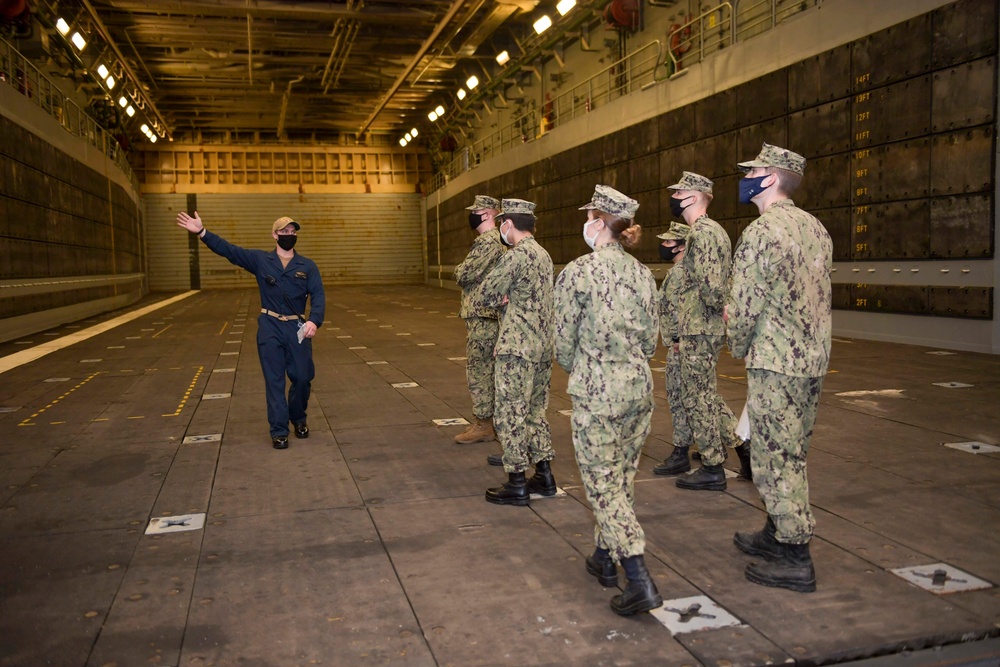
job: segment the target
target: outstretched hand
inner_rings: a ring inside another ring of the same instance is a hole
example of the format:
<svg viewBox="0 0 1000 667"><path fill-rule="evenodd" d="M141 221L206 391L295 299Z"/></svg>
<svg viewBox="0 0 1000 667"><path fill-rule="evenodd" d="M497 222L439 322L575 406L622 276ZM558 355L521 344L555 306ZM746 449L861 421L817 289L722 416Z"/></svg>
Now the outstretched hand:
<svg viewBox="0 0 1000 667"><path fill-rule="evenodd" d="M186 212L182 211L177 215L177 224L192 233L199 233L205 228L196 210L193 216L189 216Z"/></svg>

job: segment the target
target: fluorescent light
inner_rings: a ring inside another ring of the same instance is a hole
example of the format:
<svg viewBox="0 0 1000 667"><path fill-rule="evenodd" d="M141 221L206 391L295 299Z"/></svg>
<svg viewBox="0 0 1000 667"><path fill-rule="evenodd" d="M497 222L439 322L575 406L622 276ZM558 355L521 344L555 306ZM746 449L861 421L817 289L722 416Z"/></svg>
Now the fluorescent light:
<svg viewBox="0 0 1000 667"><path fill-rule="evenodd" d="M562 17L576 5L576 0L560 0L556 7Z"/></svg>
<svg viewBox="0 0 1000 667"><path fill-rule="evenodd" d="M418 131L416 128L412 128L410 132L410 133L414 138L418 136Z"/></svg>
<svg viewBox="0 0 1000 667"><path fill-rule="evenodd" d="M57 30L63 35L67 35L70 29L69 25L63 18L59 18L56 23Z"/></svg>
<svg viewBox="0 0 1000 667"><path fill-rule="evenodd" d="M405 135L405 139L407 143L408 142L411 141L413 137L412 136L409 132Z"/></svg>
<svg viewBox="0 0 1000 667"><path fill-rule="evenodd" d="M405 147L407 144L407 139L405 138L400 138L399 143L401 147Z"/></svg>
<svg viewBox="0 0 1000 667"><path fill-rule="evenodd" d="M435 113L436 113L438 117L443 117L445 110L443 106L440 105L435 108Z"/></svg>
<svg viewBox="0 0 1000 667"><path fill-rule="evenodd" d="M84 37L78 32L74 32L71 38L72 43L81 51L84 50L87 43Z"/></svg>
<svg viewBox="0 0 1000 667"><path fill-rule="evenodd" d="M140 130L144 133L148 134L149 132L149 126L146 124L142 124L140 128Z"/></svg>
<svg viewBox="0 0 1000 667"><path fill-rule="evenodd" d="M118 99L119 106L123 108L127 106L127 100L125 96L123 96Z"/></svg>
<svg viewBox="0 0 1000 667"><path fill-rule="evenodd" d="M135 110L132 105L130 105L126 107L126 112L129 117L133 117L135 114Z"/></svg>
<svg viewBox="0 0 1000 667"><path fill-rule="evenodd" d="M434 111L431 111L428 115L428 117L431 122L435 122L438 118L438 114Z"/></svg>
<svg viewBox="0 0 1000 667"><path fill-rule="evenodd" d="M106 66L102 63L98 65L97 70L100 78L105 79L109 76L110 73Z"/></svg>
<svg viewBox="0 0 1000 667"><path fill-rule="evenodd" d="M155 134L151 134L149 138L151 142L152 143L156 143L157 139L157 137Z"/></svg>
<svg viewBox="0 0 1000 667"><path fill-rule="evenodd" d="M478 85L479 81L477 77L474 75L467 80L466 85L470 91Z"/></svg>
<svg viewBox="0 0 1000 667"><path fill-rule="evenodd" d="M552 21L548 15L544 15L534 23L533 27L537 34L541 34L546 30L552 25Z"/></svg>
<svg viewBox="0 0 1000 667"><path fill-rule="evenodd" d="M459 100L464 100L465 96L466 98L466 93L464 88L460 88L457 92L457 96Z"/></svg>
<svg viewBox="0 0 1000 667"><path fill-rule="evenodd" d="M506 64L510 59L508 51L504 50L496 56L496 60L498 64L502 66Z"/></svg>
<svg viewBox="0 0 1000 667"><path fill-rule="evenodd" d="M108 76L106 80L109 89L113 89L115 87L116 83L116 82L113 76Z"/></svg>

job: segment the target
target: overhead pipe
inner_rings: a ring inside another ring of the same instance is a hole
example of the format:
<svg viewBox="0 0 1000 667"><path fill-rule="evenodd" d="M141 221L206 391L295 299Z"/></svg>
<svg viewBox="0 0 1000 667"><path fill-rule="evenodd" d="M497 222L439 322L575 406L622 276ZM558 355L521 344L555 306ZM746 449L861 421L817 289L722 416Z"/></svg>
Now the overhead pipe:
<svg viewBox="0 0 1000 667"><path fill-rule="evenodd" d="M454 0L451 7L435 28L432 33L422 45L412 60L404 69L381 101L356 134L356 139L360 140L361 137L385 107L409 76L440 34L463 5L465 0Z"/></svg>
<svg viewBox="0 0 1000 667"><path fill-rule="evenodd" d="M293 85L302 81L305 77L302 75L289 81L286 91L283 95L277 130L277 134L280 139L283 133L287 109L290 99L291 91Z"/></svg>

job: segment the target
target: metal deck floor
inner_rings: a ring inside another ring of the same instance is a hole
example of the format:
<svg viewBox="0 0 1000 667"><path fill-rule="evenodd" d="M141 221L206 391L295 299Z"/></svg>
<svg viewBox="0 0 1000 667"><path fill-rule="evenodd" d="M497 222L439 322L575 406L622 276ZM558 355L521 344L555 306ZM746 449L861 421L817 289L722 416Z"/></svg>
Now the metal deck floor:
<svg viewBox="0 0 1000 667"><path fill-rule="evenodd" d="M651 466L668 454L671 430L661 373L655 373L657 406L637 485L638 514L647 534L649 566L665 600L705 595L739 620L739 626L674 634L652 615L620 619L607 608L611 594L584 571L583 558L592 548L592 521L572 455L565 373L554 372L549 414L558 457L552 466L565 497L534 501L529 509L486 504L482 492L504 476L484 463L498 443L457 446L450 439L462 426L435 426L432 419L472 418L464 377L465 333L455 291L417 286L331 289L328 319L314 343L317 373L308 417L312 435L281 452L270 448L255 340L258 297L251 291L201 292L0 375L0 665L130 666L135 665L688 665L827 664L944 645L932 664L973 664L968 657L996 656L1000 605L1000 453L965 453L942 445L955 442L1000 443L1000 357L836 338L810 455L811 494L818 523L813 552L820 589L808 595L754 586L742 576L749 559L732 546L733 531L758 528L765 518L752 483L731 479L727 492L689 492L651 474ZM945 563L991 584L982 590L941 595L912 585L890 572L892 568ZM0 346L0 357L36 347L122 314L114 313ZM746 396L742 364L722 355L719 389L737 412ZM151 519L206 513L203 529L146 535ZM153 294L142 306L170 297Z"/></svg>

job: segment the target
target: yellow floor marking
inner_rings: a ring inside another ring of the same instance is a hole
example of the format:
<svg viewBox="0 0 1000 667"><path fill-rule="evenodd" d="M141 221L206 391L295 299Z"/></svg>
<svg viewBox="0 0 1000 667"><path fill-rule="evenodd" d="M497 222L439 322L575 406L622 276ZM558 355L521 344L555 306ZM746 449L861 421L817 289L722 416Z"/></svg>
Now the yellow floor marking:
<svg viewBox="0 0 1000 667"><path fill-rule="evenodd" d="M168 325L163 329L156 333L151 336L151 338L155 338L168 329L172 326L172 323Z"/></svg>
<svg viewBox="0 0 1000 667"><path fill-rule="evenodd" d="M109 421L109 419L107 418L96 418L91 421L93 422L98 422Z"/></svg>
<svg viewBox="0 0 1000 667"><path fill-rule="evenodd" d="M62 399L66 397L84 385L95 377L104 371L99 371L92 374L59 397L21 422L19 425L35 425L29 421L37 417L55 405ZM50 422L53 424L61 424L66 422Z"/></svg>
<svg viewBox="0 0 1000 667"><path fill-rule="evenodd" d="M183 395L182 399L174 413L165 413L160 416L167 417L174 417L180 415L188 400L200 376L204 370L204 366L198 366L194 377Z"/></svg>
<svg viewBox="0 0 1000 667"><path fill-rule="evenodd" d="M222 327L217 335L222 335L228 325L228 321L227 321L223 323Z"/></svg>
<svg viewBox="0 0 1000 667"><path fill-rule="evenodd" d="M142 416L130 416L126 418L130 420L139 419L143 419L146 417Z"/></svg>

